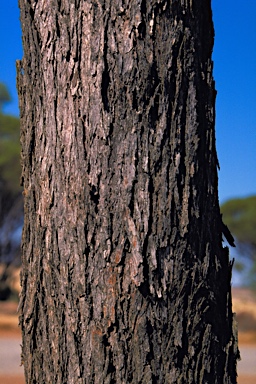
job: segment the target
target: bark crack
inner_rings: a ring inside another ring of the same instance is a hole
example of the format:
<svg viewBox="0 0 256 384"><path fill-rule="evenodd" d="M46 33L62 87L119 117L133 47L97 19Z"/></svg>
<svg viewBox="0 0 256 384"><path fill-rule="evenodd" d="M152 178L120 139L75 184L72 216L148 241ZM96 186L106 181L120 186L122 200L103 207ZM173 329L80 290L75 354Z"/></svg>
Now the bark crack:
<svg viewBox="0 0 256 384"><path fill-rule="evenodd" d="M109 89L110 81L109 71L108 60L108 27L109 19L106 15L106 19L104 23L104 29L103 56L103 60L104 68L102 73L101 92L102 99L104 110L109 113L108 87Z"/></svg>

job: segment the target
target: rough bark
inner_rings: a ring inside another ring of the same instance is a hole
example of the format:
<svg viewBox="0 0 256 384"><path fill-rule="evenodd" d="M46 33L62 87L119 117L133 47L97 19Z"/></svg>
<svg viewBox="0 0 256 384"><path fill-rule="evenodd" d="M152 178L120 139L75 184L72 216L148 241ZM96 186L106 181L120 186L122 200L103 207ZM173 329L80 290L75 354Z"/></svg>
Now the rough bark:
<svg viewBox="0 0 256 384"><path fill-rule="evenodd" d="M215 90L212 72L213 29L210 0L136 0L132 1L116 0L19 0L23 33L24 59L17 64L21 119L22 162L25 203L25 221L23 235L23 261L20 321L23 335L22 350L27 383L135 383L236 383L237 340L233 325L230 286L231 268L227 249L223 248L217 186L217 162L214 127Z"/></svg>

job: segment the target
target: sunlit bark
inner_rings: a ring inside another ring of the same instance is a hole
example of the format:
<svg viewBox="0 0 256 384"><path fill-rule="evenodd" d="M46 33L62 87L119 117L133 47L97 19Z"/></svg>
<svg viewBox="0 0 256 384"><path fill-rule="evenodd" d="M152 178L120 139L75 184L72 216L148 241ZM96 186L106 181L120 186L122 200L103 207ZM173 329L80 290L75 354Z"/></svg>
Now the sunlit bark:
<svg viewBox="0 0 256 384"><path fill-rule="evenodd" d="M217 187L217 163L214 128L215 89L212 74L213 29L210 0L184 0L163 1L79 0L20 0L23 35L24 59L18 63L18 85L20 100L23 179L25 203L25 222L23 234L23 263L20 320L23 336L23 357L27 383L121 383L236 383L236 363L237 351L231 306L230 285L231 268L227 249L223 249Z"/></svg>

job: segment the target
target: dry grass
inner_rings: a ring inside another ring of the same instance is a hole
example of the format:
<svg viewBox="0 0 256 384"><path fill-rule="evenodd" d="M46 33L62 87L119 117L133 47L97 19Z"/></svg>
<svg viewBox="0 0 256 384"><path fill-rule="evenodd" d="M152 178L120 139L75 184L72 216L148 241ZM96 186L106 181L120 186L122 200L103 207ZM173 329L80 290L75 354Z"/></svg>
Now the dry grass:
<svg viewBox="0 0 256 384"><path fill-rule="evenodd" d="M256 377L251 375L239 375L237 380L237 384L255 384L256 382Z"/></svg>
<svg viewBox="0 0 256 384"><path fill-rule="evenodd" d="M25 380L24 376L8 375L0 375L0 383L5 384L25 384Z"/></svg>
<svg viewBox="0 0 256 384"><path fill-rule="evenodd" d="M238 344L241 345L256 345L256 332L246 332L238 331ZM256 384L256 381L255 382Z"/></svg>

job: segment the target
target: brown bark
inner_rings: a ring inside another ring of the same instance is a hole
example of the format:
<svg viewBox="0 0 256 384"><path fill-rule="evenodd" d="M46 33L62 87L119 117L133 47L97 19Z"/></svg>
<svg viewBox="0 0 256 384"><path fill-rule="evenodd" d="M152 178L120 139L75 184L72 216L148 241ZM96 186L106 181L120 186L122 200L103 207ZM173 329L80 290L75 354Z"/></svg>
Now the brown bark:
<svg viewBox="0 0 256 384"><path fill-rule="evenodd" d="M23 335L23 357L27 383L219 383L236 383L237 343L233 323L230 288L231 267L227 249L223 249L217 187L217 159L215 146L214 117L215 92L212 70L213 29L210 0L136 0L132 1L110 0L85 1L81 0L20 0L23 35L24 59L18 63L18 86L20 97L23 180L25 201L25 222L23 234L23 262L20 322Z"/></svg>

